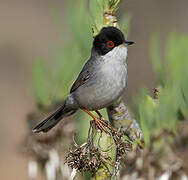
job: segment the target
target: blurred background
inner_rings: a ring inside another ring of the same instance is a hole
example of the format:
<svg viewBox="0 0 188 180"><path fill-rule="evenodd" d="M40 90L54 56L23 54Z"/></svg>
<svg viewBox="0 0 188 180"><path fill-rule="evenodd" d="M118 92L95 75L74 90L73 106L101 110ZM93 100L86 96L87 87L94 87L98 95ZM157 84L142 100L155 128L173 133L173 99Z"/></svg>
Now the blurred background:
<svg viewBox="0 0 188 180"><path fill-rule="evenodd" d="M37 0L30 1L16 0L12 1L8 0L4 1L0 0L0 100L0 113L1 117L0 124L0 179L10 180L15 178L21 180L28 179L27 170L27 159L22 156L19 151L19 145L23 138L27 130L25 119L27 114L35 109L35 102L31 92L32 80L32 73L33 63L39 58L48 63L53 63L54 58L62 48L62 44L70 33L69 28L66 24L67 19L65 11L67 10L64 0ZM152 32L159 32L162 41L160 45L164 50L164 42L167 38L169 32L174 31L188 33L188 20L187 22L188 13L187 9L188 5L188 0L142 0L138 1L134 0L125 0L122 3L118 12L118 18L122 16L125 12L131 13L131 19L129 39L137 43L129 49L128 68L129 73L128 86L125 95L125 101L130 104L133 97L140 87L146 86L151 89L155 83L155 78L151 68L150 53L150 41ZM88 55L82 62L88 59ZM71 59L67 60L71 63ZM55 68L51 70L55 72Z"/></svg>

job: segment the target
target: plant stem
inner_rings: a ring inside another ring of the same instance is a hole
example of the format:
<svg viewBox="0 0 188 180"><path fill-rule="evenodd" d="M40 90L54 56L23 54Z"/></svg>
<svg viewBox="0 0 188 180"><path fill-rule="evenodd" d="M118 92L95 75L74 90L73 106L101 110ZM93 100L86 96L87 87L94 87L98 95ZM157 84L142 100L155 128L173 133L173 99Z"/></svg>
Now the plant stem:
<svg viewBox="0 0 188 180"><path fill-rule="evenodd" d="M136 120L132 118L125 104L122 99L123 98L119 98L116 102L113 103L113 105L109 106L107 109L108 116L110 121L113 126L117 128L121 128L129 134L129 136L133 141L139 139L139 140L141 139L143 135L139 125Z"/></svg>
<svg viewBox="0 0 188 180"><path fill-rule="evenodd" d="M98 149L100 154L100 159L101 157L102 162L98 170L97 170L92 178L92 180L99 180L114 179L115 173L115 168L114 170L116 159L116 146L113 138L111 135L104 132L101 132L98 128L94 127L93 130L94 132L93 147Z"/></svg>

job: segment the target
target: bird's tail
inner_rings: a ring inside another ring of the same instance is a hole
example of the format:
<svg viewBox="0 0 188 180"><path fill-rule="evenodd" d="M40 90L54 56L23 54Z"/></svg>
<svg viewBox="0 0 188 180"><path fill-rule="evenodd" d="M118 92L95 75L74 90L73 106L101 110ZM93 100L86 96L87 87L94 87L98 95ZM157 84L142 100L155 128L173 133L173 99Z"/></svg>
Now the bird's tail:
<svg viewBox="0 0 188 180"><path fill-rule="evenodd" d="M64 104L62 105L54 112L46 118L33 129L33 132L36 133L43 132L47 132L52 128L63 118L67 116L69 116L77 111L74 109L67 108L65 104Z"/></svg>

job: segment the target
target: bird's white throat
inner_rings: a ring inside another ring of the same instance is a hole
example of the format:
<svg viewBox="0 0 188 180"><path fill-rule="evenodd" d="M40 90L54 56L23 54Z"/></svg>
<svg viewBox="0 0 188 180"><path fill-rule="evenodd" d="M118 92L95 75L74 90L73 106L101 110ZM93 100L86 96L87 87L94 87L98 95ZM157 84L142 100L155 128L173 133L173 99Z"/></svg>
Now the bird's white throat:
<svg viewBox="0 0 188 180"><path fill-rule="evenodd" d="M109 61L107 60L114 61L118 61L124 63L126 63L127 53L127 47L123 44L121 45L120 45L116 47L112 50L103 56L102 56L104 60L105 61Z"/></svg>

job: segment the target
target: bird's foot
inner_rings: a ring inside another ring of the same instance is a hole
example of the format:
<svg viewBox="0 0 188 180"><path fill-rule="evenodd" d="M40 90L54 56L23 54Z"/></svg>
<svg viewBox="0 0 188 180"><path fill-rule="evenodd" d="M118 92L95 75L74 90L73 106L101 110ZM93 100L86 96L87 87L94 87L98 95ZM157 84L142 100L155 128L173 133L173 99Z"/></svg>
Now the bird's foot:
<svg viewBox="0 0 188 180"><path fill-rule="evenodd" d="M107 133L107 129L106 131L107 128L111 130L112 131L113 131L117 132L118 130L119 129L113 127L113 125L112 127L108 121L104 120L103 116L102 118L98 119L97 117L97 122L95 119L95 122L99 128L100 129Z"/></svg>
<svg viewBox="0 0 188 180"><path fill-rule="evenodd" d="M97 109L96 112L98 114L100 121L101 124L111 130L117 132L118 130L110 125L108 121L105 121L105 120L102 115Z"/></svg>
<svg viewBox="0 0 188 180"><path fill-rule="evenodd" d="M107 128L106 124L107 123L103 120L96 118L95 117L94 121L97 126L100 130L105 132L106 133L107 133L106 126Z"/></svg>
<svg viewBox="0 0 188 180"><path fill-rule="evenodd" d="M90 115L93 119L95 123L100 130L106 132L107 134L107 129L109 129L113 131L117 132L117 129L113 127L108 123L110 122L105 121L103 117L97 109L96 112L98 114L99 118L98 118L92 114L92 113L87 110L83 108L82 109L83 111Z"/></svg>
<svg viewBox="0 0 188 180"><path fill-rule="evenodd" d="M97 118L93 120L95 121L95 122L98 127L98 128L107 133L107 128L112 131L117 132L118 130L119 129L115 128L109 124L109 122L104 120L104 118L100 119Z"/></svg>

